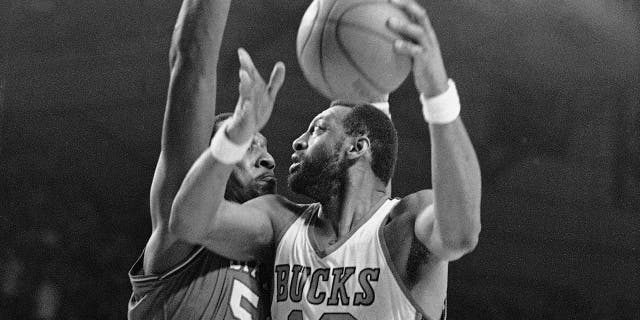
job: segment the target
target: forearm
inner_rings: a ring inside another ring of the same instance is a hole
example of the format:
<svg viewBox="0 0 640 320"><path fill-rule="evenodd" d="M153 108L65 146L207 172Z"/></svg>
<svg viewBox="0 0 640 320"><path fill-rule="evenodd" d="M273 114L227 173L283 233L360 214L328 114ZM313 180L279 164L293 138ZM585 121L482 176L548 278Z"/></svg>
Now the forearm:
<svg viewBox="0 0 640 320"><path fill-rule="evenodd" d="M432 236L438 237L437 242L441 243L444 248L449 248L453 250L470 250L475 247L480 229L480 215L481 181L479 164L474 150L462 121L458 118L454 122L447 124L430 124L431 147L432 183L434 194L434 213L435 217Z"/></svg>
<svg viewBox="0 0 640 320"><path fill-rule="evenodd" d="M215 222L216 214L224 199L226 183L234 166L221 163L212 156L207 149L196 161L187 174L172 204L169 228L174 235L188 242L199 243L207 234Z"/></svg>
<svg viewBox="0 0 640 320"><path fill-rule="evenodd" d="M172 68L175 59L179 57L190 64L197 66L201 73L209 73L214 72L217 64L224 31L230 6L230 0L184 0L175 25L172 37L172 41L170 51L170 60Z"/></svg>
<svg viewBox="0 0 640 320"><path fill-rule="evenodd" d="M184 0L173 33L170 51L170 64L171 70L163 130L162 143L162 150L171 158L177 158L179 162L187 162L187 169L207 145L212 128L215 111L217 76L216 70L230 3L230 0Z"/></svg>

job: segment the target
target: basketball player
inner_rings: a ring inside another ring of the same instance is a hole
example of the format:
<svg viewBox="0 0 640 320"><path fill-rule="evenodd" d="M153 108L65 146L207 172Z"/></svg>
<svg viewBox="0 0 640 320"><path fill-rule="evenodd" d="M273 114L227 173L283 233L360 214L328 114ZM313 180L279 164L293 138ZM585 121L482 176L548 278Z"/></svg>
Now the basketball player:
<svg viewBox="0 0 640 320"><path fill-rule="evenodd" d="M184 0L174 31L170 53L171 75L163 127L161 151L151 187L150 202L152 233L142 254L129 272L133 290L128 307L128 319L214 319L222 320L241 319L264 319L268 317L268 293L263 286L265 280L259 265L253 262L243 263L231 261L210 251L201 245L184 241L169 231L170 208L183 178L200 153L207 148L212 133L229 115L220 115L214 119L216 95L216 70L222 38L231 0ZM225 190L225 200L241 203L257 196L275 193L274 160L267 151L265 138L256 132L251 139L251 148L233 168L229 183L219 180ZM282 81L273 85L279 86Z"/></svg>
<svg viewBox="0 0 640 320"><path fill-rule="evenodd" d="M420 93L425 117L430 129L433 190L423 190L399 199L388 199L386 186L393 173L397 151L397 138L394 126L385 114L371 105L336 102L313 119L307 131L293 142L292 164L289 170L289 184L292 191L308 196L318 202L309 205L297 204L277 195L265 195L242 204L224 201L221 181L227 181L235 162L243 157L252 136L264 126L271 113L272 104L254 103L274 89L261 78L248 57L241 58L241 94L248 103L238 106L234 114L214 136L210 148L200 156L188 173L173 204L170 227L173 232L223 255L242 260L274 261L273 294L271 312L273 319L332 320L337 319L445 319L448 264L476 248L480 228L480 171L475 153L459 115L459 102L454 83L448 79L437 40L425 10L412 0L395 0L396 4L412 18L407 24L390 19L388 27L407 38L394 43L397 53L412 56L415 86Z"/></svg>

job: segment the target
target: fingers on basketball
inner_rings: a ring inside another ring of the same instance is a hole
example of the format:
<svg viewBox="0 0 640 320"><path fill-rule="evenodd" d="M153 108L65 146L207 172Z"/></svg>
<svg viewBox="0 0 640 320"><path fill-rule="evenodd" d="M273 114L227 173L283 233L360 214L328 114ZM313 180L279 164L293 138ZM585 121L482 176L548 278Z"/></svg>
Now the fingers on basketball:
<svg viewBox="0 0 640 320"><path fill-rule="evenodd" d="M415 43L397 42L394 44L394 48L399 53L409 54L414 55L419 54L437 45L437 40L430 20L426 10L413 0L391 0L398 6L409 16L411 23L406 23L397 27L397 32L406 37L415 41ZM416 47L416 43L420 48Z"/></svg>
<svg viewBox="0 0 640 320"><path fill-rule="evenodd" d="M418 23L424 27L427 27L431 25L431 23L426 11L423 7L413 0L392 0L393 3L405 11L410 18L417 23Z"/></svg>
<svg viewBox="0 0 640 320"><path fill-rule="evenodd" d="M400 19L392 18L388 20L388 26L392 31L396 32L408 40L412 40L415 44L421 44L425 43L426 39L426 35L424 30L421 26L417 24L398 20Z"/></svg>
<svg viewBox="0 0 640 320"><path fill-rule="evenodd" d="M414 56L421 54L423 51L423 47L409 41L401 40L396 40L394 43L394 50L399 54Z"/></svg>

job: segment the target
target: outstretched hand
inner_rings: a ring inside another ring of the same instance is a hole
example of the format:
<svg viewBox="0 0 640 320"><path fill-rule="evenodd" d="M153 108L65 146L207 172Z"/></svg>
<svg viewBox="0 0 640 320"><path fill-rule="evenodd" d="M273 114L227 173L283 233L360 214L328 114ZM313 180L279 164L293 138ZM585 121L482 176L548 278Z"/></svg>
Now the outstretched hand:
<svg viewBox="0 0 640 320"><path fill-rule="evenodd" d="M240 76L239 90L239 98L227 132L230 140L236 143L240 144L250 139L265 126L271 115L276 96L284 81L285 73L285 65L281 62L276 63L273 69L268 84L264 81L246 50L239 48L238 53L240 63L239 78Z"/></svg>
<svg viewBox="0 0 640 320"><path fill-rule="evenodd" d="M439 44L437 38L425 9L413 0L392 0L390 1L405 12L410 19L405 22L391 17L388 21L388 27L393 31L398 33L407 40L397 40L394 44L394 48L397 53L412 57L414 78L416 87L420 93L424 94L426 98L432 97L440 94L447 90L448 86L448 77L444 65Z"/></svg>

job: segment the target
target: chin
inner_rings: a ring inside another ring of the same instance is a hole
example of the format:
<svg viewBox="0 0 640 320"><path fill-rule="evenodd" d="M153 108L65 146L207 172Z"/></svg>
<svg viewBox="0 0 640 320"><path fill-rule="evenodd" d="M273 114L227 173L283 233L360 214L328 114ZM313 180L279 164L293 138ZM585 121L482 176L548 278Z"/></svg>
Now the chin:
<svg viewBox="0 0 640 320"><path fill-rule="evenodd" d="M305 196L315 201L321 201L326 198L329 193L322 189L322 184L319 185L313 178L297 173L289 175L288 179L289 189L296 194Z"/></svg>
<svg viewBox="0 0 640 320"><path fill-rule="evenodd" d="M274 177L274 179L262 180L256 182L255 187L259 195L275 194L277 191L277 181Z"/></svg>
<svg viewBox="0 0 640 320"><path fill-rule="evenodd" d="M298 172L294 172L289 174L288 179L288 183L289 189L293 192L297 194L306 195L305 192L305 186L306 186L305 182L304 182L298 171Z"/></svg>

